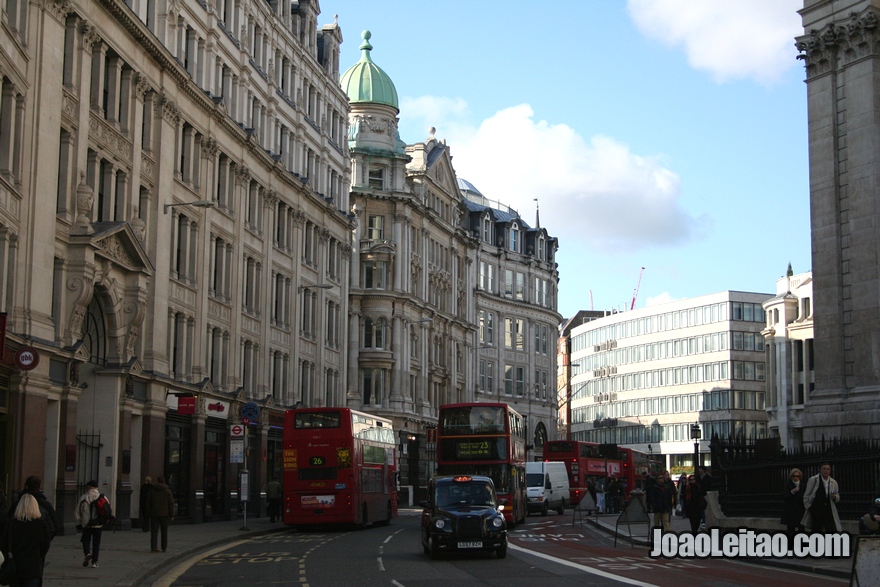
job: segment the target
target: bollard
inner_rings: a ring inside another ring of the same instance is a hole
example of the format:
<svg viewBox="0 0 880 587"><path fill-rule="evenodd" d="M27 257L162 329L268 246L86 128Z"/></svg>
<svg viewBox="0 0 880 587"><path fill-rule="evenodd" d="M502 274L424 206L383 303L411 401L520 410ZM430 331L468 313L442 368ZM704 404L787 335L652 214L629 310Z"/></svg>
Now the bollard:
<svg viewBox="0 0 880 587"><path fill-rule="evenodd" d="M191 517L194 524L200 524L204 522L204 491L200 490L195 490L193 495L192 504L192 512Z"/></svg>

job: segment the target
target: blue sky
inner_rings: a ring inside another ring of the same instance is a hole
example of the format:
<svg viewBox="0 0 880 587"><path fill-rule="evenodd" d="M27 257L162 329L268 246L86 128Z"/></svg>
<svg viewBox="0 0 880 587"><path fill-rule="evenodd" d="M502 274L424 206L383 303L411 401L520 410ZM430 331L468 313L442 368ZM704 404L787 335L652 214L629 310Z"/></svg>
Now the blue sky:
<svg viewBox="0 0 880 587"><path fill-rule="evenodd" d="M319 25L331 23L337 13L344 38L340 67L343 72L360 58L361 31L371 30L372 58L393 79L400 98L400 135L407 144L427 139L430 126L449 145L457 173L475 185L486 197L507 203L533 225L537 197L542 225L559 240L559 312L568 317L591 306L595 309L629 309L641 267L645 267L636 307L727 290L771 292L791 261L795 273L811 270L806 90L793 38L801 33L798 0L541 0L415 2L404 0L323 0Z"/></svg>

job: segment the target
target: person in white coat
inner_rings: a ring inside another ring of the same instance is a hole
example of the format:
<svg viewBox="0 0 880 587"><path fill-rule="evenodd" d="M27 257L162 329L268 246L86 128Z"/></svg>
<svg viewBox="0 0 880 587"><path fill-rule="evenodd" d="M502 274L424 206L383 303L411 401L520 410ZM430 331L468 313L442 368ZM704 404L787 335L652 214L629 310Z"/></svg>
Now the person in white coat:
<svg viewBox="0 0 880 587"><path fill-rule="evenodd" d="M840 499L838 483L831 476L831 464L826 462L820 465L820 473L810 478L807 483L803 498L804 505L806 510L802 520L802 525L809 531L819 533L826 533L841 532L841 526L836 506Z"/></svg>
<svg viewBox="0 0 880 587"><path fill-rule="evenodd" d="M97 481L89 481L86 486L86 491L80 499L74 513L74 517L77 528L83 530L81 539L84 556L82 566L97 568L100 551L102 532L102 525L92 519L92 503L96 501L100 494Z"/></svg>

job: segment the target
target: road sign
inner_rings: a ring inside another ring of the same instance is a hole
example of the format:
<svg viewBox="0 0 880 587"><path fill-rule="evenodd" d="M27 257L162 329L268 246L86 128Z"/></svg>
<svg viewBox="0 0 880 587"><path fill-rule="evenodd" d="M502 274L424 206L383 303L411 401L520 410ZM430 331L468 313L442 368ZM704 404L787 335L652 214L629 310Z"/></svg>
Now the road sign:
<svg viewBox="0 0 880 587"><path fill-rule="evenodd" d="M242 439L244 436L244 426L239 424L233 424L230 428L230 437L234 439Z"/></svg>
<svg viewBox="0 0 880 587"><path fill-rule="evenodd" d="M244 426L248 426L250 423L250 419L246 417L242 419L242 422Z"/></svg>
<svg viewBox="0 0 880 587"><path fill-rule="evenodd" d="M242 405L241 412L241 416L248 419L250 421L257 421L259 417L260 410L258 405L253 402L248 402Z"/></svg>

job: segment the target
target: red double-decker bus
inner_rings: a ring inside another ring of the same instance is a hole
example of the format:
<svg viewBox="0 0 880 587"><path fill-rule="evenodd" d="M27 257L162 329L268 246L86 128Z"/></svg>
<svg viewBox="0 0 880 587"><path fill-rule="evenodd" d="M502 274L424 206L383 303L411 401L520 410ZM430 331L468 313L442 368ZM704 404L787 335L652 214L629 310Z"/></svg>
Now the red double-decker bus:
<svg viewBox="0 0 880 587"><path fill-rule="evenodd" d="M491 477L499 498L508 500L503 512L508 523L516 523L524 520L527 512L527 501L525 471L525 421L522 415L503 403L461 403L440 406L437 442L438 458L437 475L481 475Z"/></svg>
<svg viewBox="0 0 880 587"><path fill-rule="evenodd" d="M569 475L571 504L578 504L587 490L588 481L597 481L604 477L624 479L626 486L626 492L640 486L642 473L649 473L650 466L648 455L624 446L608 445L579 441L557 440L544 443L544 460L565 462Z"/></svg>
<svg viewBox="0 0 880 587"><path fill-rule="evenodd" d="M388 525L397 514L396 472L396 443L391 420L345 408L304 408L286 411L283 439L283 522L292 526L304 526L321 524L352 523L362 527L372 523Z"/></svg>

